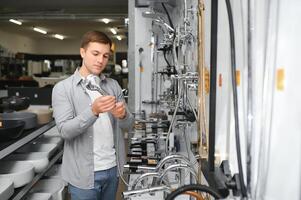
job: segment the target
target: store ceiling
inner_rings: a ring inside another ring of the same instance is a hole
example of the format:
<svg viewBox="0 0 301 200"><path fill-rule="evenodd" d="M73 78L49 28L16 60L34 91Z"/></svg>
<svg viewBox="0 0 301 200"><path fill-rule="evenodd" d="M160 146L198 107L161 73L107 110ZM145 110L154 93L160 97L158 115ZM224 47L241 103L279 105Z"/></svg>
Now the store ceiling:
<svg viewBox="0 0 301 200"><path fill-rule="evenodd" d="M128 10L128 0L27 0L23 1L17 0L0 0L0 30L12 34L16 34L35 39L46 38L50 38L54 34L60 34L66 36L66 39L77 39L81 37L83 33L89 30L98 30L106 32L112 37L114 37L109 29L113 27L117 29L118 35L122 35L124 38L127 34L127 28L125 25L124 20L127 16ZM37 27L45 30L49 33L45 35L32 31L33 27ZM19 20L24 24L20 26L7 21L11 18ZM106 24L101 21L102 18L107 18L112 20L110 23Z"/></svg>

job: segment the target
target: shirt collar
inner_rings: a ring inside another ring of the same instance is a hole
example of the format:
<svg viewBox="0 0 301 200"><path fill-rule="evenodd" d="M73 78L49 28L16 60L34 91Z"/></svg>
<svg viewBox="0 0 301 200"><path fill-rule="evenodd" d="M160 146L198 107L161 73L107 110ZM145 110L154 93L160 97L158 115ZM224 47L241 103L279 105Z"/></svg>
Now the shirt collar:
<svg viewBox="0 0 301 200"><path fill-rule="evenodd" d="M79 72L79 68L77 68L74 73L75 81L76 84L78 84L82 81L82 77ZM106 76L104 74L100 74L100 79L101 81L105 81L106 80Z"/></svg>

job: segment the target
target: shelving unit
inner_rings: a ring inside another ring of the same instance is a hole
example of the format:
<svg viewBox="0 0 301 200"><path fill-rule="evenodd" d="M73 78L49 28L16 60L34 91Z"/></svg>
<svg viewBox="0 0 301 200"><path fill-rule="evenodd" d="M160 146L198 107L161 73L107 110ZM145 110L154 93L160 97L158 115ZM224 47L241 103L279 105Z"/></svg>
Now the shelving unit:
<svg viewBox="0 0 301 200"><path fill-rule="evenodd" d="M32 181L25 186L19 191L15 192L15 194L9 199L12 200L21 200L30 190L43 176L57 161L61 158L63 154L63 150L62 150L57 154L50 160L49 164L46 169L45 169L40 173L36 174Z"/></svg>
<svg viewBox="0 0 301 200"><path fill-rule="evenodd" d="M1 150L0 151L0 160L6 156L12 153L19 148L33 140L49 130L55 126L55 121L52 121L48 123L30 133L24 137L6 147ZM48 166L41 172L36 174L31 182L21 188L17 188L12 196L9 200L20 200L24 198L25 196L31 189L44 175L62 156L63 154L63 150L59 149L55 155L53 156L49 162Z"/></svg>
<svg viewBox="0 0 301 200"><path fill-rule="evenodd" d="M1 159L15 151L17 149L34 139L42 134L51 128L55 126L55 122L53 121L49 122L49 123L34 131L28 135L12 144L5 148L0 151L0 159Z"/></svg>

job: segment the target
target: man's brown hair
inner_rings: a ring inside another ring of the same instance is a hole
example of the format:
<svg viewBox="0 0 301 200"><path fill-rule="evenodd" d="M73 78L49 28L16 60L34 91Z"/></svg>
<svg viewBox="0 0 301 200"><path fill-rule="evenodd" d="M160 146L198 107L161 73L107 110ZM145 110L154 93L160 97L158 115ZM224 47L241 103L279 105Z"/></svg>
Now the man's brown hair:
<svg viewBox="0 0 301 200"><path fill-rule="evenodd" d="M81 41L81 48L83 48L85 49L90 42L95 42L105 44L109 44L111 48L112 44L112 42L110 38L104 33L99 31L93 30L94 31L90 31L84 34Z"/></svg>

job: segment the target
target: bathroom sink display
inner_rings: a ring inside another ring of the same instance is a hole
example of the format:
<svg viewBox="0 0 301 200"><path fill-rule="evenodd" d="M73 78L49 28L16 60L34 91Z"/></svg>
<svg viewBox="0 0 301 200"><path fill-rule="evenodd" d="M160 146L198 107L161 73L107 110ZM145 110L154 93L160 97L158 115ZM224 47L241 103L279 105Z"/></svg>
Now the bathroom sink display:
<svg viewBox="0 0 301 200"><path fill-rule="evenodd" d="M33 152L31 153L13 154L10 155L4 158L3 160L16 161L24 161L28 163L30 163L34 166L34 170L36 173L40 173L41 172L48 166L49 162L47 152Z"/></svg>
<svg viewBox="0 0 301 200"><path fill-rule="evenodd" d="M55 200L64 200L65 192L64 188L65 188L64 182L62 180L56 179L41 179L43 180L39 180L31 190L30 192L39 193L51 193L52 195L52 199Z"/></svg>
<svg viewBox="0 0 301 200"><path fill-rule="evenodd" d="M53 200L51 193L32 193L28 194L25 198L25 200Z"/></svg>
<svg viewBox="0 0 301 200"><path fill-rule="evenodd" d="M14 188L17 188L23 186L28 183L33 179L34 175L34 167L32 164L22 161L0 161L0 180L3 178L9 179L13 181L14 185Z"/></svg>
<svg viewBox="0 0 301 200"><path fill-rule="evenodd" d="M3 178L1 179L0 177L0 199L3 200L7 200L13 195L14 191L14 185L12 180Z"/></svg>
<svg viewBox="0 0 301 200"><path fill-rule="evenodd" d="M29 143L20 148L15 151L18 153L25 153L38 152L42 152L46 153L47 158L49 159L55 152L57 148L57 144L42 144L38 143L34 144L33 143Z"/></svg>

